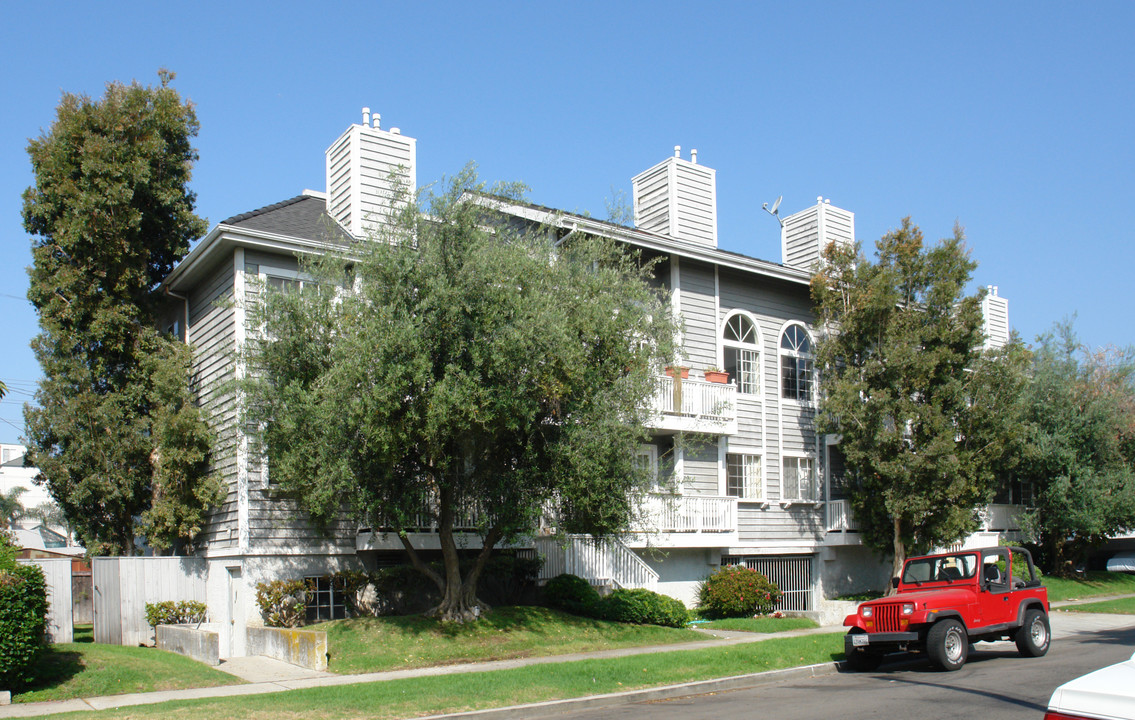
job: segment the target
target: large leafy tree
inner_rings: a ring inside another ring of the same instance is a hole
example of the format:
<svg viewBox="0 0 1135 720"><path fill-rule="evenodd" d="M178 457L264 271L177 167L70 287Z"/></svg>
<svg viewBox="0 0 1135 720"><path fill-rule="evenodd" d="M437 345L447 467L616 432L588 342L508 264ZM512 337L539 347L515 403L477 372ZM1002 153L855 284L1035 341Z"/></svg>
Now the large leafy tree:
<svg viewBox="0 0 1135 720"><path fill-rule="evenodd" d="M1079 344L1069 324L1061 324L1052 332L1038 339L1024 396L1027 437L1016 476L1033 492L1025 520L1026 529L1037 542L1046 571L1067 575L1085 560L1089 552L1111 536L1135 526L1135 357L1131 350L1090 350Z"/></svg>
<svg viewBox="0 0 1135 720"><path fill-rule="evenodd" d="M829 245L811 288L823 334L817 352L823 387L817 424L819 432L839 434L849 473L849 498L867 543L884 554L892 553L896 575L908 553L958 541L977 528L976 507L989 502L1016 441L1015 400L1022 381L1023 350L1014 342L995 356L982 354L981 294L966 295L965 288L976 265L969 259L960 229L934 247L925 248L921 231L907 219L877 243L875 261L867 260L856 247Z"/></svg>
<svg viewBox="0 0 1135 720"><path fill-rule="evenodd" d="M478 578L494 547L535 529L546 514L560 530L605 535L626 527L636 509L634 494L650 481L634 459L643 435L653 375L673 350L674 325L665 302L646 282L650 269L612 243L575 234L557 246L553 231L505 220L493 203L516 196L517 188L497 188L486 196L469 168L453 180L444 193L417 201L394 201L403 211L377 235L305 268L319 284L306 283L301 292L267 292L264 304L265 341L254 347L248 399L263 432L272 483L293 496L318 524L329 525L343 512L397 534L414 565L436 584L443 598L432 614L447 620L475 619L484 607L475 595ZM406 531L422 526L424 515L436 523L445 568L439 573L425 563ZM474 517L483 540L472 567L462 574L456 529L467 524Z"/></svg>
<svg viewBox="0 0 1135 720"><path fill-rule="evenodd" d="M133 553L137 517L151 545L161 549L185 545L197 531L204 507L216 497L220 486L207 472L208 427L198 414L188 383L189 350L156 330L160 282L207 226L193 211L195 197L187 186L196 152L190 144L199 127L193 108L170 86L173 74L163 70L159 87L110 83L100 100L64 93L51 130L28 144L36 184L24 192L23 217L25 229L34 236L28 296L38 312L41 332L31 344L44 373L34 405L25 408L30 461L92 553Z"/></svg>

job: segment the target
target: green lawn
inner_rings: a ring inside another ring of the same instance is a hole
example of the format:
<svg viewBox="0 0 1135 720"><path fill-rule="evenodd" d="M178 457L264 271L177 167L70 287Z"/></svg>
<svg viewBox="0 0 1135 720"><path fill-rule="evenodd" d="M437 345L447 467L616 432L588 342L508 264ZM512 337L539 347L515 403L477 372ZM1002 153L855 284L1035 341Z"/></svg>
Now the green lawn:
<svg viewBox="0 0 1135 720"><path fill-rule="evenodd" d="M243 683L240 679L183 656L157 649L96 644L92 642L89 628L79 627L75 633L76 642L50 645L43 655L39 680L34 686L13 695L13 702L20 703L164 690L219 686Z"/></svg>
<svg viewBox="0 0 1135 720"><path fill-rule="evenodd" d="M439 676L293 691L267 695L174 702L151 706L138 706L97 713L71 713L66 718L137 718L215 720L235 717L259 719L312 718L327 720L358 718L390 719L456 712L619 691L744 674L842 659L843 633L833 633L790 638L778 638L722 648L705 648L620 658L594 659L490 672Z"/></svg>
<svg viewBox="0 0 1135 720"><path fill-rule="evenodd" d="M1126 598L1069 606L1059 609L1063 611L1091 613L1102 613L1135 614L1135 598Z"/></svg>
<svg viewBox="0 0 1135 720"><path fill-rule="evenodd" d="M499 607L476 623L466 624L442 623L417 616L347 619L314 625L310 628L328 633L329 671L348 674L510 658L554 655L626 647L705 641L706 637L692 630L649 626L628 625L578 617L542 607Z"/></svg>
<svg viewBox="0 0 1135 720"><path fill-rule="evenodd" d="M707 621L698 621L696 626L705 629L713 629L762 633L774 633L800 629L814 628L819 627L818 623L806 618L798 618L788 617L782 618L760 617L758 618L735 618Z"/></svg>
<svg viewBox="0 0 1135 720"><path fill-rule="evenodd" d="M1135 593L1135 575L1100 571L1091 571L1082 579L1069 579L1045 576L1042 582L1048 590L1049 602L1101 596Z"/></svg>

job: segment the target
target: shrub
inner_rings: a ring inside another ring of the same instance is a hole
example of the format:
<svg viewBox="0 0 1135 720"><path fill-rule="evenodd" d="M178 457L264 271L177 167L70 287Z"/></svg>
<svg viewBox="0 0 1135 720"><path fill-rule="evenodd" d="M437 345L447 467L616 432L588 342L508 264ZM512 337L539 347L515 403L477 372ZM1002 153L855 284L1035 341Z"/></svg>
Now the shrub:
<svg viewBox="0 0 1135 720"><path fill-rule="evenodd" d="M779 589L759 572L740 565L723 567L701 582L697 589L697 602L699 612L709 618L746 617L758 614L766 614L772 611L781 596Z"/></svg>
<svg viewBox="0 0 1135 720"><path fill-rule="evenodd" d="M436 586L430 579L410 565L399 565L378 569L370 574L370 582L374 587L376 595L376 613L383 615L406 615L424 612L440 602L440 595Z"/></svg>
<svg viewBox="0 0 1135 720"><path fill-rule="evenodd" d="M595 607L599 600L598 591L585 580L577 576L565 573L557 576L548 581L543 589L543 602L546 606L577 615L594 617Z"/></svg>
<svg viewBox="0 0 1135 720"><path fill-rule="evenodd" d="M335 593L341 595L348 612L348 616L356 616L372 614L364 601L367 589L370 584L370 580L366 572L348 569L338 571L330 576L331 587Z"/></svg>
<svg viewBox="0 0 1135 720"><path fill-rule="evenodd" d="M174 625L181 624L195 624L205 622L207 613L207 608L205 603L197 601L164 601L155 603L146 603L145 610L148 624L153 627L162 624Z"/></svg>
<svg viewBox="0 0 1135 720"><path fill-rule="evenodd" d="M477 596L491 606L524 604L534 601L536 586L536 579L543 562L540 558L526 558L503 554L494 554L487 562L479 579ZM463 561L462 574L471 568L473 560Z"/></svg>
<svg viewBox="0 0 1135 720"><path fill-rule="evenodd" d="M304 580L295 579L257 583L256 601L260 609L266 626L271 627L297 627L303 624L306 613L306 584Z"/></svg>
<svg viewBox="0 0 1135 720"><path fill-rule="evenodd" d="M35 680L40 653L44 646L44 637L48 607L46 582L42 570L36 565L18 565L8 569L0 569L0 688L19 689Z"/></svg>
<svg viewBox="0 0 1135 720"><path fill-rule="evenodd" d="M596 606L597 616L603 619L622 623L659 625L673 627L683 627L689 622L689 612L682 602L674 598L645 589L632 589L618 588L606 597L601 598Z"/></svg>

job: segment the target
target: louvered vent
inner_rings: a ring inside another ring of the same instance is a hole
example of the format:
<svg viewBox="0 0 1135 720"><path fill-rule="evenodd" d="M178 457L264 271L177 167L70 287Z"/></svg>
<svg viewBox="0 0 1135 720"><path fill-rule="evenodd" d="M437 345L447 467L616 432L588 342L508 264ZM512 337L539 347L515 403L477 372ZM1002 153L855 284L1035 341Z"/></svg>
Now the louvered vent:
<svg viewBox="0 0 1135 720"><path fill-rule="evenodd" d="M823 249L832 241L849 245L854 244L854 213L832 206L829 201L818 198L817 204L800 212L784 218L782 230L782 261L784 265L812 271L818 267Z"/></svg>
<svg viewBox="0 0 1135 720"><path fill-rule="evenodd" d="M326 170L328 201L328 214L355 238L365 237L378 223L384 222L391 212L391 201L395 194L396 184L401 183L412 194L416 186L416 140L401 134L397 127L387 131L381 129L379 114L370 115L369 108L363 108L363 124L352 124L326 151Z"/></svg>
<svg viewBox="0 0 1135 720"><path fill-rule="evenodd" d="M675 147L675 155L632 178L635 226L640 229L712 247L717 247L716 186L715 170L696 164L696 150L692 151L690 161L680 158L680 147Z"/></svg>

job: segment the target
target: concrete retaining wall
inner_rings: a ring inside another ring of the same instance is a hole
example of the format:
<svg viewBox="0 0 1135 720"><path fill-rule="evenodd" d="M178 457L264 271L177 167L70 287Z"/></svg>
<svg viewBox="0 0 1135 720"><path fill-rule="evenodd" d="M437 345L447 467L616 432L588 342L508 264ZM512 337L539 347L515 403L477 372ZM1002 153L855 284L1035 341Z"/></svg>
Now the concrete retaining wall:
<svg viewBox="0 0 1135 720"><path fill-rule="evenodd" d="M220 665L220 651L219 633L203 624L199 626L195 625L159 625L156 629L156 648L174 652L213 666Z"/></svg>
<svg viewBox="0 0 1135 720"><path fill-rule="evenodd" d="M265 656L317 671L326 671L328 646L326 632L283 628L247 627L247 654Z"/></svg>

